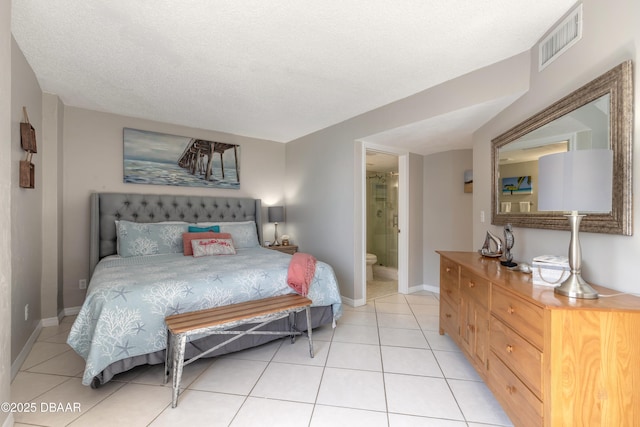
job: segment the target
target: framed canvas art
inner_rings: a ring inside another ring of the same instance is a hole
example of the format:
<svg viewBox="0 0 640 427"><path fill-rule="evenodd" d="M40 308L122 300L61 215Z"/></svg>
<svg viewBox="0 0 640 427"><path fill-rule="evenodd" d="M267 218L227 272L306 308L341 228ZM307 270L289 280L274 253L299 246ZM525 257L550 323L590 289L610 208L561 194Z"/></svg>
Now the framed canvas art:
<svg viewBox="0 0 640 427"><path fill-rule="evenodd" d="M127 183L219 188L240 189L240 145L232 144L142 130L123 128L124 156L124 182Z"/></svg>

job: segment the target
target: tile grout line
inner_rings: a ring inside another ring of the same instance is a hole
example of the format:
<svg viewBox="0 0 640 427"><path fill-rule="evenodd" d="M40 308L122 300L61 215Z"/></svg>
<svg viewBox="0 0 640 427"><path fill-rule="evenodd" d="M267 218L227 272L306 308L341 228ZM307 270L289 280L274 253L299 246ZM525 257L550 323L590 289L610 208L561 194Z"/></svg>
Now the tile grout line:
<svg viewBox="0 0 640 427"><path fill-rule="evenodd" d="M387 425L390 425L389 412L389 406L387 389L383 357L382 352L382 341L380 335L380 326L379 322L378 313L377 300L373 300L376 320L376 327L378 339L378 345L380 357L381 369L381 373L383 389L386 413Z"/></svg>
<svg viewBox="0 0 640 427"><path fill-rule="evenodd" d="M382 392L384 393L385 409L383 410L366 409L350 406L338 406L330 404L319 404L319 398L324 382L325 384L327 370L329 361L329 356L334 348L334 342L343 342L341 341L334 341L336 328L332 328L331 334L329 340L320 340L327 345L327 355L325 359L321 364L315 365L310 365L303 363L296 359L290 363L285 359L276 361L276 357L285 345L284 341L288 337L283 337L278 345L276 350L270 355L266 361L266 365L250 389L246 394L241 395L233 393L222 392L218 392L203 390L211 393L215 393L238 396L243 398L241 403L238 408L230 419L229 425L238 420L242 409L246 407L249 398L252 397L251 394L256 388L261 379L265 378L265 374L268 369L276 364L288 364L306 366L313 366L322 367L322 371L313 402L309 401L311 405L308 426L313 425L314 416L320 417L322 414L327 415L326 411L319 411L320 406L340 408L355 411L360 411L374 413L385 414L387 426L391 425L391 415L398 416L413 416L427 420L432 418L427 416L407 414L394 412L390 412L389 403L389 394L393 390L387 390L385 363L384 363L382 338L380 321L382 314L398 315L402 313L411 314L411 318L418 324L417 330L420 331L420 335L414 334L408 335L409 341L405 338L401 341L391 340L397 344L386 345L389 347L404 348L416 348L422 350L429 350L435 361L442 376L440 377L434 377L430 375L420 375L415 372L420 372L413 369L405 374L400 374L415 377L421 377L442 378L446 381L447 387L452 396L459 411L463 418L457 421L467 426L475 421L470 421L464 413L458 397L454 393L450 380L477 382L473 380L465 378L449 378L445 376L443 366L438 358L432 344L427 337L427 332L432 333L438 333L432 330L432 319L427 321L424 325L429 329L424 329L422 324L417 320L421 313L422 309L417 306L424 305L433 305L431 304L419 304L420 299L412 299L417 303L412 303L410 299L406 296L401 294L397 294L396 300L392 300L389 296L383 296L367 302L373 306L373 311L361 311L361 313L371 313L375 316L369 317L369 323L362 323L364 319L356 317L354 325L369 326L375 318L376 335L377 343L379 354L379 360L381 368L382 382ZM106 399L112 396L116 393L121 392L122 388L128 384L145 384L143 383L136 383L137 376L123 383L123 385L93 404L88 410L84 411L81 415L70 422L71 423L76 422L89 412L94 412L95 407L101 404ZM57 387L67 383L72 379L78 377L58 374L51 374L44 372L32 372L25 370L21 370L24 374L47 375L65 378L62 382L32 398L31 401L35 401L44 395ZM215 363L216 358L195 376L184 389L183 392L189 390L195 390L191 388ZM420 336L424 339L428 348L418 347L414 347L410 345L412 340L411 335L416 339ZM163 408L148 421L145 425L149 425L159 419L169 406L169 403L167 407ZM265 399L296 403L306 403L299 401L281 398L273 398L265 397ZM338 367L334 369L340 369L361 371L368 372L376 372L369 369L348 368L349 364L342 368ZM31 367L30 369L66 353L66 351L53 356ZM438 345L440 353L449 351L444 342ZM355 344L366 345L367 343L352 342L351 338L347 337L344 342L350 344ZM385 304L398 305L397 309L401 311L401 313L396 313L396 308ZM62 344L54 342L50 343L45 340L39 340L40 342L50 344ZM46 339L53 339L62 334L55 334ZM408 306L408 313L406 312L404 308L400 309L400 306ZM411 328L390 328L393 329L412 329ZM428 316L431 309L426 308ZM474 422L480 425L485 425L481 422ZM379 301L379 300L389 299L386 301ZM400 319L403 323L405 319ZM434 297L428 296L429 299ZM379 420L382 421L381 415ZM388 324L385 328L389 328ZM402 344L405 340L406 344ZM252 359L244 359L247 360L254 360ZM358 312L356 309L354 312ZM371 359L373 362L375 359Z"/></svg>
<svg viewBox="0 0 640 427"><path fill-rule="evenodd" d="M324 379L330 352L333 344L333 340L335 331L335 327L332 333L331 340L329 344L327 351L327 357L322 367L322 372L319 383L312 409L311 414L308 425L310 427L318 404L318 400L322 386L323 381Z"/></svg>

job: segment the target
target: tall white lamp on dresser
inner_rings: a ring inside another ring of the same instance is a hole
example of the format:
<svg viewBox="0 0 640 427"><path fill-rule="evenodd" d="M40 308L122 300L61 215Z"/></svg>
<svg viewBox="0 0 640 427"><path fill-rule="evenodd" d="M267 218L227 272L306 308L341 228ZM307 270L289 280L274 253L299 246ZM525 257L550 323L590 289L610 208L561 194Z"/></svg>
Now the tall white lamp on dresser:
<svg viewBox="0 0 640 427"><path fill-rule="evenodd" d="M571 211L570 215L564 215L568 218L571 228L571 237L568 256L570 269L570 276L553 290L558 294L574 298L594 299L598 298L598 293L581 277L581 249L579 239L579 229L581 220L585 215L578 212L599 213L610 212L612 208L612 193L613 151L609 149L590 149L563 152L540 157L538 161L539 169L539 179L538 200L539 210L550 211Z"/></svg>

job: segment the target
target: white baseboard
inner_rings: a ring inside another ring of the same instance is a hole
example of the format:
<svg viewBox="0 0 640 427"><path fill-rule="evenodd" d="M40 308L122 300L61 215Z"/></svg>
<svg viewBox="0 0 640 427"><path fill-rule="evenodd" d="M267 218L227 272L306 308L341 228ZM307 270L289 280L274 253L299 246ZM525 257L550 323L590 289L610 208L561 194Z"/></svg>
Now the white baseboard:
<svg viewBox="0 0 640 427"><path fill-rule="evenodd" d="M341 299L342 303L346 305L353 306L353 300L344 296L341 295Z"/></svg>
<svg viewBox="0 0 640 427"><path fill-rule="evenodd" d="M426 284L422 286L424 286L424 290L439 294L440 294L440 286L426 285Z"/></svg>
<svg viewBox="0 0 640 427"><path fill-rule="evenodd" d="M58 315L57 317L46 318L39 321L35 329L27 341L16 359L12 364L11 369L11 380L13 380L19 371L22 365L28 356L34 345L43 327L58 326L64 317L69 316L77 315L82 307L79 306L77 307L64 308Z"/></svg>
<svg viewBox="0 0 640 427"><path fill-rule="evenodd" d="M61 316L62 312L60 312L57 317L46 318L42 319L40 323L41 323L42 327L58 326L59 325L62 318Z"/></svg>
<svg viewBox="0 0 640 427"><path fill-rule="evenodd" d="M426 291L435 293L439 294L440 290L439 286L435 286L424 284L421 285L413 286L409 288L409 294L416 292L422 291Z"/></svg>
<svg viewBox="0 0 640 427"><path fill-rule="evenodd" d="M408 292L408 294L410 294L421 291L426 290L424 287L426 286L424 285L415 285L417 286L413 286L409 287Z"/></svg>
<svg viewBox="0 0 640 427"><path fill-rule="evenodd" d="M81 308L81 306L75 306L77 307L73 307L65 308L62 313L63 313L63 317L76 315L80 312Z"/></svg>
<svg viewBox="0 0 640 427"><path fill-rule="evenodd" d="M22 349L18 355L16 359L11 366L11 380L13 380L19 371L22 365L28 356L34 345L42 329L42 319L37 325L35 329L32 333Z"/></svg>

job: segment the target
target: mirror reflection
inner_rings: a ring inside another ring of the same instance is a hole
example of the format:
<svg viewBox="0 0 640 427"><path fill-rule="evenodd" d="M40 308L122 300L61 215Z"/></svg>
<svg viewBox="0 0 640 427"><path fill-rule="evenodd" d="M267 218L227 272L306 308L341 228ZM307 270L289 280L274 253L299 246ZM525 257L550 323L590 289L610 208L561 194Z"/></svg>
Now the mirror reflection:
<svg viewBox="0 0 640 427"><path fill-rule="evenodd" d="M529 215L538 213L538 195L537 191L538 173L538 159L542 156L570 150L584 150L598 148L610 148L610 94L606 94L530 132L498 149L498 178L499 189L497 210L501 214L516 214Z"/></svg>
<svg viewBox="0 0 640 427"><path fill-rule="evenodd" d="M632 173L633 93L633 64L629 59L603 74L492 140L491 155L491 224L544 229L568 230L567 221L562 212L539 211L538 206L538 172L537 162L541 156L567 150L583 150L609 148L613 153L612 190L612 205L610 213L589 214L581 223L581 231L629 235L633 233Z"/></svg>

